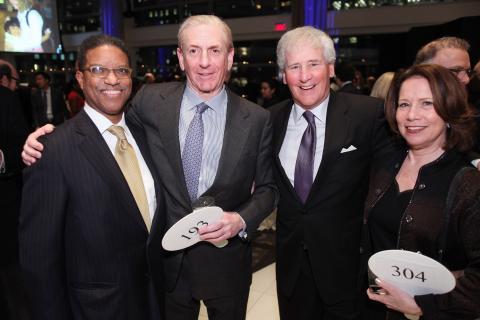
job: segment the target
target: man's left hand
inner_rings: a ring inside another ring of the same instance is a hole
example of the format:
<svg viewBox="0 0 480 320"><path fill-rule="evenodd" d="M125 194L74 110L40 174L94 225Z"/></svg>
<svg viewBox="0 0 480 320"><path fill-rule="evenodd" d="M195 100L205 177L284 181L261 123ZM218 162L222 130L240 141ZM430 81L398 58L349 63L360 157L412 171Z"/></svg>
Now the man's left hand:
<svg viewBox="0 0 480 320"><path fill-rule="evenodd" d="M230 239L231 238L237 236L240 231L244 228L244 222L238 213L234 212L224 212L222 219L218 222L201 228L199 229L200 239L214 243L215 243Z"/></svg>

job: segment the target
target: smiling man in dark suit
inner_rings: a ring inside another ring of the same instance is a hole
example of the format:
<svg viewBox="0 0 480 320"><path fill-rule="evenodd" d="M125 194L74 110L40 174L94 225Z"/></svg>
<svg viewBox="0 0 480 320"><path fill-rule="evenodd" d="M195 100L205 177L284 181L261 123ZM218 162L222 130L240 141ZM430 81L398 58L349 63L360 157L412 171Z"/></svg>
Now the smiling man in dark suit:
<svg viewBox="0 0 480 320"><path fill-rule="evenodd" d="M325 33L312 27L301 27L285 33L280 40L277 49L278 64L294 100L281 103L271 108L274 125L274 172L280 195L277 214L277 288L281 319L355 319L358 315L357 267L358 263L363 206L367 189L370 164L376 155L390 145L381 101L373 98L330 91L330 79L334 76L335 51L332 40Z"/></svg>
<svg viewBox="0 0 480 320"><path fill-rule="evenodd" d="M155 173L143 131L124 119L123 107L130 94L132 85L130 63L126 48L120 40L102 35L86 38L79 48L76 77L85 95L86 107L73 119L43 139L43 155L37 164L26 170L20 221L20 260L33 308L32 319L125 319L159 319L161 295L155 295L154 286L162 293L161 236L163 232L163 205L162 190Z"/></svg>

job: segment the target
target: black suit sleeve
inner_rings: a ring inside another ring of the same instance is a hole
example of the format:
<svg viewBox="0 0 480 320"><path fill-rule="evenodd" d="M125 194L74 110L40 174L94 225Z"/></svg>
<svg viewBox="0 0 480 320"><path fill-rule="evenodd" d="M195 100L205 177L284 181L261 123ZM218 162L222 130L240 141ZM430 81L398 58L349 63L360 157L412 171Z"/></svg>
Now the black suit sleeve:
<svg viewBox="0 0 480 320"><path fill-rule="evenodd" d="M57 161L55 152L47 142L41 159L33 166L25 170L24 175L25 181L23 191L19 230L20 252L20 262L27 286L27 290L31 297L33 312L35 319L69 319L69 305L67 297L64 252L64 225L67 202L67 188L62 169Z"/></svg>
<svg viewBox="0 0 480 320"><path fill-rule="evenodd" d="M452 203L454 203L451 213L450 227L453 231L449 242L456 242L461 245L453 247L450 250L454 250L465 256L467 263L461 274L456 280L456 287L451 291L444 294L432 294L415 296L414 299L423 312L423 319L429 320L468 319L476 319L480 314L480 236L478 230L480 226L480 175L475 169L464 174L460 184L456 189L456 195L453 199Z"/></svg>
<svg viewBox="0 0 480 320"><path fill-rule="evenodd" d="M270 112L268 112L264 122L258 149L254 180L255 186L251 197L242 207L239 211L247 226L247 230L252 231L256 230L261 221L274 209L278 201L278 190L274 181L273 174L273 165L272 122Z"/></svg>

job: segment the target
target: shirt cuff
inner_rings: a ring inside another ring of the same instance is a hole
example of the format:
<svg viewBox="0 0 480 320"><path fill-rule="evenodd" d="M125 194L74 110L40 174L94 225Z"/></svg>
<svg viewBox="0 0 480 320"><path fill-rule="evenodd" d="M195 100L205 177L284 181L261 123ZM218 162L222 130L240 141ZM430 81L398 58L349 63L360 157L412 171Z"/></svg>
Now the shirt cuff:
<svg viewBox="0 0 480 320"><path fill-rule="evenodd" d="M474 159L476 160L472 160L471 163L476 169L477 167L477 166L480 161L480 159Z"/></svg>
<svg viewBox="0 0 480 320"><path fill-rule="evenodd" d="M248 234L246 230L246 224L244 220L241 216L240 214L239 216L243 224L243 228L239 231L238 235L242 240L246 240L248 236Z"/></svg>

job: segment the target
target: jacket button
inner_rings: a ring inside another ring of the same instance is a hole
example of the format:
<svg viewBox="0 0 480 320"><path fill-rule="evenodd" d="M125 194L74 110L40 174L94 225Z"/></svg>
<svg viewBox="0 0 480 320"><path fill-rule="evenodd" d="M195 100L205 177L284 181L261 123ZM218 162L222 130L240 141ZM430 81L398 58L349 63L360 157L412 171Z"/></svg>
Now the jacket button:
<svg viewBox="0 0 480 320"><path fill-rule="evenodd" d="M378 196L381 194L382 190L378 188L376 189L375 190L375 195Z"/></svg>
<svg viewBox="0 0 480 320"><path fill-rule="evenodd" d="M422 183L423 184L419 184L418 189L421 190L425 189L426 185Z"/></svg>
<svg viewBox="0 0 480 320"><path fill-rule="evenodd" d="M396 169L398 169L400 165L399 163L396 163L394 167Z"/></svg>
<svg viewBox="0 0 480 320"><path fill-rule="evenodd" d="M412 222L413 221L413 217L410 215L408 215L405 217L405 221L408 223Z"/></svg>

